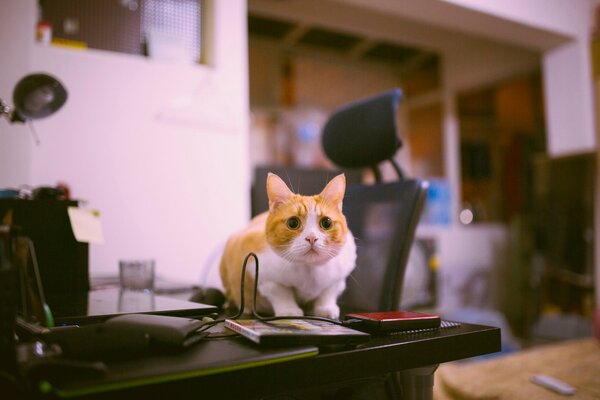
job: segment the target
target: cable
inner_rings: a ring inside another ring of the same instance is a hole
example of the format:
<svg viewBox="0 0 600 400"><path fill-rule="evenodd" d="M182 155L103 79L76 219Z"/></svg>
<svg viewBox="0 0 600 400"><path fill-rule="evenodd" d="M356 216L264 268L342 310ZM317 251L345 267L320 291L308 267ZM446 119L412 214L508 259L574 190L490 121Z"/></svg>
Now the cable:
<svg viewBox="0 0 600 400"><path fill-rule="evenodd" d="M251 252L246 255L243 262L240 283L240 303L238 312L233 316L215 320L209 321L195 332L201 333L218 324L225 322L226 319L238 319L244 315L245 305L246 300L245 295L245 283L247 266L249 258L253 258L255 262L255 277L253 286L252 309L252 316L261 322L268 323L272 321L279 320L299 319L304 320L312 320L326 322L338 325L345 325L341 321L328 318L315 316L271 316L267 317L263 316L258 313L256 305L258 293L259 267L259 262L258 257L255 253ZM215 339L223 336L214 336L210 339Z"/></svg>
<svg viewBox="0 0 600 400"><path fill-rule="evenodd" d="M256 264L256 278L258 277L258 257L253 253L249 253L245 258L243 263L242 270L240 286L241 286L240 306L238 312L234 316L228 317L223 318L210 321L206 321L204 325L197 330L196 331L197 333L201 333L218 324L225 322L226 319L237 319L241 317L243 313L245 306L245 293L244 289L245 281L245 274L247 266L248 259L252 256L254 257ZM257 285L256 284L257 279L256 279L254 288L255 293L254 298L253 307L255 306ZM212 336L211 339L215 339L221 336Z"/></svg>
<svg viewBox="0 0 600 400"><path fill-rule="evenodd" d="M253 289L252 310L252 315L257 319L263 322L268 322L276 320L295 319L310 320L314 320L332 323L339 325L343 324L339 321L328 318L315 316L279 316L265 317L259 314L256 308L256 303L258 291L259 271L259 263L257 255L251 251L245 258L242 268L240 306L240 310L236 316L231 319L237 319L242 315L245 307L244 291L245 283L245 274L247 266L247 262L250 257L253 257L255 261L255 276Z"/></svg>

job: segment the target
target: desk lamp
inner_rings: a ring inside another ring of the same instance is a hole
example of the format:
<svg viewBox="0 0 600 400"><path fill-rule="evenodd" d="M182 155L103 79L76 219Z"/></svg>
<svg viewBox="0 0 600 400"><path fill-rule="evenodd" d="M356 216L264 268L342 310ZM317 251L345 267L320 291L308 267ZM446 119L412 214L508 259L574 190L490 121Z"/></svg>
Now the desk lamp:
<svg viewBox="0 0 600 400"><path fill-rule="evenodd" d="M52 114L62 107L66 101L67 97L67 92L63 85L55 78L49 75L41 73L26 75L16 85L13 92L13 98L14 108L12 108L0 98L0 117L5 116L12 123L18 122L23 123L31 120L43 118Z"/></svg>

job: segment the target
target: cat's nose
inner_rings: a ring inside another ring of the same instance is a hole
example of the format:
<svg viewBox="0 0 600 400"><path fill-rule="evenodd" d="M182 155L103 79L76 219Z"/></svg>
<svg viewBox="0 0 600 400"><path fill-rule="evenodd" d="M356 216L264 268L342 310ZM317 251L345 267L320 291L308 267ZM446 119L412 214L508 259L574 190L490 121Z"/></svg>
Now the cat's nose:
<svg viewBox="0 0 600 400"><path fill-rule="evenodd" d="M305 237L305 240L309 242L312 245L316 244L314 243L319 239L314 235L309 235Z"/></svg>

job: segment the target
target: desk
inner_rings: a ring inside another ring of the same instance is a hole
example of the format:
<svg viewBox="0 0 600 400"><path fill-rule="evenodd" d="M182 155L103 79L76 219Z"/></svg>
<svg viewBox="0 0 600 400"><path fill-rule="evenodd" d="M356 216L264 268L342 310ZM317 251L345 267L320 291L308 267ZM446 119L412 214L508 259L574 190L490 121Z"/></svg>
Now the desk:
<svg viewBox="0 0 600 400"><path fill-rule="evenodd" d="M79 398L95 399L106 398L114 399L163 398L170 400L178 398L201 398L201 394L214 395L219 399L249 399L353 380L401 371L398 375L405 385L412 385L412 389L407 389L408 398L431 398L433 373L438 364L500 351L501 345L499 328L468 324L461 324L460 326L421 333L395 335L391 337L375 338L353 349L331 350L310 353L310 349L303 347L301 352L306 356L290 357L275 363L253 363L235 370L224 368L208 373L203 372L211 358L218 358L232 344L243 349L250 356L273 350L259 348L241 337L200 342L182 353L140 358L123 362L108 363L110 372L106 378L64 384L60 393L64 395L75 395ZM124 387L123 381L138 381L136 386ZM97 389L105 390L99 393L93 393Z"/></svg>

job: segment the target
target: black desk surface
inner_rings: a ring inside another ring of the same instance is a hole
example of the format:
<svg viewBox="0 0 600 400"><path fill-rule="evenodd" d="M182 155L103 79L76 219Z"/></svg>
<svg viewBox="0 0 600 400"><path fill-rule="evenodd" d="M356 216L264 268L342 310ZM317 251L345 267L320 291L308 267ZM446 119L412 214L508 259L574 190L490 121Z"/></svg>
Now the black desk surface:
<svg viewBox="0 0 600 400"><path fill-rule="evenodd" d="M336 350L321 349L319 353L311 346L298 347L276 362L278 349L263 349L240 337L214 340L198 343L180 354L158 355L119 362L108 363L109 373L106 378L84 381L75 381L64 384L54 393L62 397L109 398L165 398L171 400L177 398L201 398L200 393L216 395L218 399L258 397L308 387L379 375L391 372L435 365L442 363L501 351L500 328L468 324L462 324L457 327L418 333L407 333L386 337L374 338L370 341L355 348Z"/></svg>

